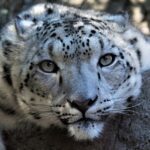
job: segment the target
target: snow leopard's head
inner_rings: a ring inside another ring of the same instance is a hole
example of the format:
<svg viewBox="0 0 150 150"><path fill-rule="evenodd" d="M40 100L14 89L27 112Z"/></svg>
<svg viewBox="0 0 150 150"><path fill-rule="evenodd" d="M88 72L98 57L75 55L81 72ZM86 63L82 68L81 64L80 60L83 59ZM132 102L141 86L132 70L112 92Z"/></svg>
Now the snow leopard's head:
<svg viewBox="0 0 150 150"><path fill-rule="evenodd" d="M81 12L78 10L55 5L42 5L40 4L21 14L17 17L14 24L9 26L10 36L6 36L5 40L3 40L3 44L4 56L9 63L13 77L12 85L16 92L17 99L25 117L35 122L44 126L48 126L52 124L66 127L70 133L72 135L77 139L92 139L99 136L102 131L106 117L118 113L120 113L126 109L127 101L129 98L137 96L139 93L141 85L140 62L140 50L136 51L129 41L124 39L123 34L126 29L124 21L127 17L120 15L111 16L107 14L99 15L98 17L97 13L90 14L90 12ZM12 47L10 53L5 54L9 47ZM57 8L62 8L62 12ZM39 13L39 7L41 11Z"/></svg>

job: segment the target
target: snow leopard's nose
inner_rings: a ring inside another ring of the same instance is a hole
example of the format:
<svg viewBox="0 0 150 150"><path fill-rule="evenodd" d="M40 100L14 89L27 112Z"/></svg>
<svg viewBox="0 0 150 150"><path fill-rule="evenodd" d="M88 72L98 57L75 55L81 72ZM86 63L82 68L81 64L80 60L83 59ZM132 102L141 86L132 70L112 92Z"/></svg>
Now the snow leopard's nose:
<svg viewBox="0 0 150 150"><path fill-rule="evenodd" d="M71 102L72 101L67 101L69 102L71 107L75 108L82 112L84 114L96 101L98 97L99 96L94 96L96 97L92 99L91 97L91 99L79 100L74 100Z"/></svg>

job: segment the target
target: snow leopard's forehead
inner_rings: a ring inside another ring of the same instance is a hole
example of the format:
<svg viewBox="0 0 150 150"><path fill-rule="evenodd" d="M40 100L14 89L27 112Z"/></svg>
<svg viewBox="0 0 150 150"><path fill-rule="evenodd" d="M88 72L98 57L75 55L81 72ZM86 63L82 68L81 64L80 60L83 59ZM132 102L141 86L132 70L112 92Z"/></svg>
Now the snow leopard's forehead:
<svg viewBox="0 0 150 150"><path fill-rule="evenodd" d="M86 13L83 11L69 7L60 6L56 5L37 5L29 11L24 12L18 16L20 20L20 25L23 24L23 28L28 28L28 34L36 35L36 40L38 44L38 49L49 49L49 54L55 56L55 53L60 58L62 55L63 59L72 59L78 57L84 58L88 58L93 55L99 56L102 50L109 50L113 46L119 43L114 42L115 38L112 35L123 30L122 23L120 26L120 19L119 24L115 22L109 21L110 18L108 14L103 14L97 13L93 11L86 11ZM121 39L118 40L121 41Z"/></svg>
<svg viewBox="0 0 150 150"><path fill-rule="evenodd" d="M88 58L94 55L95 54L99 55L104 46L103 36L101 32L95 27L91 24L86 23L83 21L76 20L78 21L67 20L69 21L56 21L53 23L45 21L42 26L43 27L37 27L37 32L36 30L37 37L40 41L41 48L44 49L49 50L49 54L54 57L56 56L63 57L63 60L77 58L77 57L84 58Z"/></svg>

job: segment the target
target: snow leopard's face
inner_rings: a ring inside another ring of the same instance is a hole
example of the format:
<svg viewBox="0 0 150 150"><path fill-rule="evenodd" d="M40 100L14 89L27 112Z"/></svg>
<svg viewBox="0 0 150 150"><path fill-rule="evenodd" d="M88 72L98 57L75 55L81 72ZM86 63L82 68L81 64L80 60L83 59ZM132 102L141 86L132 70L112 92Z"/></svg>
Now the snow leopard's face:
<svg viewBox="0 0 150 150"><path fill-rule="evenodd" d="M18 91L17 96L18 102L26 117L27 118L35 122L44 126L48 126L52 124L60 126L66 127L70 133L72 135L77 139L92 139L99 136L102 131L105 120L106 117L123 111L126 109L127 99L133 96L137 96L141 85L141 77L139 74L139 65L137 62L138 56L128 48L128 44L121 37L119 33L114 33L112 37L113 32L110 31L109 22L101 21L94 19L81 17L80 19L69 20L55 20L51 22L46 21L37 25L32 34L31 39L24 41L24 55L21 59L22 63L16 64L13 70L19 70L17 75L14 77L16 90Z"/></svg>

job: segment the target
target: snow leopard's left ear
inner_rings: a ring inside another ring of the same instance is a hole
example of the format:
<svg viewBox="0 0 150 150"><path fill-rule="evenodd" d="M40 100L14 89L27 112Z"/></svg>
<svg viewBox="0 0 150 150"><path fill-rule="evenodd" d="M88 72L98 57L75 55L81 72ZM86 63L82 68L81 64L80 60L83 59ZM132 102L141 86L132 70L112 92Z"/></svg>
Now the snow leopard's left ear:
<svg viewBox="0 0 150 150"><path fill-rule="evenodd" d="M107 22L107 24L110 28L112 30L116 32L124 32L126 30L127 26L129 23L129 16L127 12L119 12L121 13L111 14L106 14L101 16L102 19Z"/></svg>
<svg viewBox="0 0 150 150"><path fill-rule="evenodd" d="M26 39L30 37L34 32L36 28L39 23L37 19L36 18L32 18L29 14L25 14L27 15L21 16L21 15L16 17L15 20L15 25L16 31L18 36L24 39Z"/></svg>

